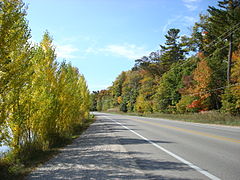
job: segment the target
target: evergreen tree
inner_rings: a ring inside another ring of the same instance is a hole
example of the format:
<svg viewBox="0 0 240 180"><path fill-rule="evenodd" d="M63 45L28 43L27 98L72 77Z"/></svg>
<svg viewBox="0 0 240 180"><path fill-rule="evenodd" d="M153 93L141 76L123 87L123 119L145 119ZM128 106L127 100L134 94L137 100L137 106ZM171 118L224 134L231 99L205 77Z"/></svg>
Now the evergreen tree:
<svg viewBox="0 0 240 180"><path fill-rule="evenodd" d="M236 50L236 45L235 41L237 38L239 42L240 35L239 30L240 26L239 21L240 23L240 1L238 0L224 0L218 2L219 9L215 7L210 6L208 10L208 11L211 15L209 19L211 31L217 36L221 36L220 35L225 33L224 37L227 39L229 45L228 52L228 60L227 79L228 83L230 83L231 72L232 60L232 53L235 48Z"/></svg>
<svg viewBox="0 0 240 180"><path fill-rule="evenodd" d="M167 35L165 35L166 39L165 45L160 45L162 53L161 60L161 61L165 67L166 65L166 70L168 70L171 64L178 62L179 60L183 60L185 58L184 55L184 51L182 48L181 44L178 42L180 37L179 34L180 30L178 29L170 29L167 33Z"/></svg>

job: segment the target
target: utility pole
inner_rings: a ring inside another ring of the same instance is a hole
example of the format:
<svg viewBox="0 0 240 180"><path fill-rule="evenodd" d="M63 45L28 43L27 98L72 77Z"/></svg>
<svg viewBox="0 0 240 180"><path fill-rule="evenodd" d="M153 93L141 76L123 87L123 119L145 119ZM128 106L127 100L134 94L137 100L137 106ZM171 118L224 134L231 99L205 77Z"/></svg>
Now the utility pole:
<svg viewBox="0 0 240 180"><path fill-rule="evenodd" d="M227 82L229 86L231 82L230 83L231 79L231 72L232 58L232 38L233 34L231 32L229 39L229 48L228 57L228 61L227 76Z"/></svg>

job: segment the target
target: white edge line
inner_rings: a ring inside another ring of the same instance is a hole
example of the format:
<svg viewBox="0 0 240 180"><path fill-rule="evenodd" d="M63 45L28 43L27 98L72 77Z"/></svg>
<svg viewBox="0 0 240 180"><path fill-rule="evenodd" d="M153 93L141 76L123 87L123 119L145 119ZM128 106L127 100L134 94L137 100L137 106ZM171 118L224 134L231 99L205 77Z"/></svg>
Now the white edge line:
<svg viewBox="0 0 240 180"><path fill-rule="evenodd" d="M208 172L195 165L188 161L173 153L164 148L150 140L149 140L143 136L131 129L120 123L115 120L112 119L105 116L103 116L107 119L111 120L120 125L126 129L130 131L143 139L157 148L161 150L178 160L187 165L193 169L194 169L200 173L206 176L212 180L219 180L221 179Z"/></svg>

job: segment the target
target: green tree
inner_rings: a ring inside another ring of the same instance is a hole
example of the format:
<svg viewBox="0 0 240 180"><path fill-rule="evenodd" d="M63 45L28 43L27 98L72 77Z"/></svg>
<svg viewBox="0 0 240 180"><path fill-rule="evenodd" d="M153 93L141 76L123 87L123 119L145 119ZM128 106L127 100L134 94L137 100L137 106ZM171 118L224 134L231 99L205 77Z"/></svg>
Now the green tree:
<svg viewBox="0 0 240 180"><path fill-rule="evenodd" d="M227 80L229 84L230 82L231 73L232 59L232 53L235 48L236 50L236 45L235 40L239 38L240 36L240 32L235 30L239 28L240 16L240 4L239 0L224 0L218 2L219 9L215 7L210 6L208 10L208 11L211 15L209 19L210 23L211 31L217 36L219 36L224 33L227 32L225 36L228 42L229 46L228 51L229 49L228 56L228 61Z"/></svg>
<svg viewBox="0 0 240 180"><path fill-rule="evenodd" d="M232 85L227 87L225 90L224 94L222 96L222 102L223 106L222 107L222 111L234 114L240 114L240 46L238 46L238 50L236 50L233 54L233 64L231 80L233 84Z"/></svg>
<svg viewBox="0 0 240 180"><path fill-rule="evenodd" d="M180 62L178 62L172 65L169 71L165 73L164 74L160 80L160 81L157 87L157 90L154 96L154 111L161 112L170 112L175 111L175 107L179 100L180 100L181 96L179 89L183 88L183 83L182 81L183 77L190 75L196 65L196 58L192 57L185 62L184 63Z"/></svg>
<svg viewBox="0 0 240 180"><path fill-rule="evenodd" d="M97 111L97 99L99 92L100 91L93 91L90 95L90 110L93 111Z"/></svg>
<svg viewBox="0 0 240 180"><path fill-rule="evenodd" d="M122 102L120 105L120 109L125 112L127 111L130 112L134 111L134 108L138 94L139 94L140 84L140 80L142 79L142 75L138 72L140 71L127 71L126 74L126 79L123 84L122 97Z"/></svg>
<svg viewBox="0 0 240 180"><path fill-rule="evenodd" d="M184 54L185 51L183 49L182 44L178 42L180 37L179 34L180 30L178 29L169 29L169 30L165 36L166 40L165 45L160 45L162 53L161 59L162 65L166 67L166 71L167 70L170 68L171 64L178 62L180 60L181 60L185 59Z"/></svg>
<svg viewBox="0 0 240 180"><path fill-rule="evenodd" d="M113 106L118 106L120 104L118 100L122 95L123 84L126 78L126 72L122 72L116 79L113 83L112 87L111 88L112 95L113 99Z"/></svg>

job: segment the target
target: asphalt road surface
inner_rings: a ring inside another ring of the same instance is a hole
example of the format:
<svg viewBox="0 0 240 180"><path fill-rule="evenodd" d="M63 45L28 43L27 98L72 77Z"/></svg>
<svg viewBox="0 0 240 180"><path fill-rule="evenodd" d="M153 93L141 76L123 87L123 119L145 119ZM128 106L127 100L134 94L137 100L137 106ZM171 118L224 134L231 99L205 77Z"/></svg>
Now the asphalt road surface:
<svg viewBox="0 0 240 180"><path fill-rule="evenodd" d="M45 164L29 175L28 179L164 179L168 180L187 179L211 179L240 180L240 128L214 125L197 124L153 118L117 115L102 113L95 113L97 120L86 132L71 145L62 150L60 154Z"/></svg>

